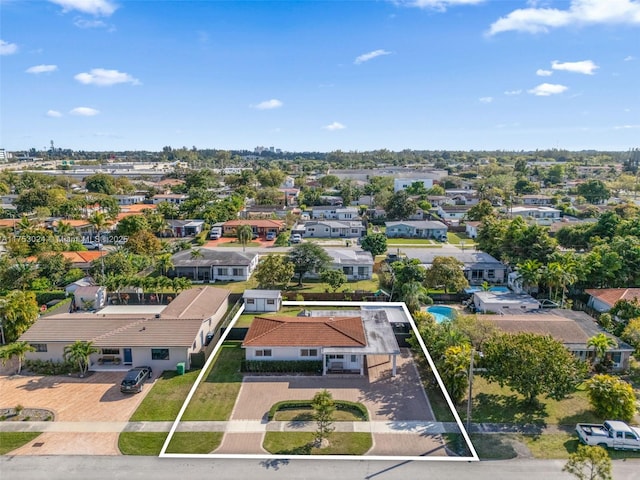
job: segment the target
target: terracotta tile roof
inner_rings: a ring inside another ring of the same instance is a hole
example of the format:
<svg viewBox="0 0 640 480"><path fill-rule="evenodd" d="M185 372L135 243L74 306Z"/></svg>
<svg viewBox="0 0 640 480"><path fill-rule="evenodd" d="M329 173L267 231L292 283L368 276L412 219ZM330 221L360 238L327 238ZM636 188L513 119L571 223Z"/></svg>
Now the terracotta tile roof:
<svg viewBox="0 0 640 480"><path fill-rule="evenodd" d="M75 228L76 227L87 227L91 225L89 221L87 220L79 219L81 220L68 219L70 220L58 220L53 222L52 224L54 227L59 225L59 224L63 222L68 225Z"/></svg>
<svg viewBox="0 0 640 480"><path fill-rule="evenodd" d="M0 227L14 227L18 222L18 220L16 219L0 219Z"/></svg>
<svg viewBox="0 0 640 480"><path fill-rule="evenodd" d="M294 346L354 347L363 347L367 345L362 319L357 317L255 317L243 342L243 346L259 347Z"/></svg>
<svg viewBox="0 0 640 480"><path fill-rule="evenodd" d="M283 228L284 224L284 221L277 220L261 219L257 219L253 220L231 220L224 223L224 227L232 227L236 226L247 225L259 227L272 227Z"/></svg>
<svg viewBox="0 0 640 480"><path fill-rule="evenodd" d="M640 300L640 288L612 288L610 289L586 289L585 292L600 301L605 303L611 307L613 307L618 300L624 300L631 301L634 299Z"/></svg>
<svg viewBox="0 0 640 480"><path fill-rule="evenodd" d="M139 213L146 209L155 210L157 207L157 205L151 204L133 204L131 205L122 206L121 208L121 212L137 212Z"/></svg>
<svg viewBox="0 0 640 480"><path fill-rule="evenodd" d="M69 260L73 263L88 263L100 258L102 256L106 256L110 252L102 251L97 251L81 251L65 252L61 252L64 257Z"/></svg>

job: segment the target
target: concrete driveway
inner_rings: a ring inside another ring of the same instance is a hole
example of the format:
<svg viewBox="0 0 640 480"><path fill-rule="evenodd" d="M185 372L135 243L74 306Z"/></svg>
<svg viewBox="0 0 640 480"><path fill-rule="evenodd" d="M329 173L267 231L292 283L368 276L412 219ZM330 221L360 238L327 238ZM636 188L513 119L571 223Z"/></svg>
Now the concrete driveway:
<svg viewBox="0 0 640 480"><path fill-rule="evenodd" d="M26 408L44 408L54 412L55 420L69 422L126 422L131 416L152 386L148 381L141 394L122 394L118 388L125 372L96 372L83 379L63 376L0 376L0 407L8 408L20 405ZM35 455L70 454L93 455L118 455L118 433L93 433L67 432L65 433L44 433L31 442L12 452L11 455Z"/></svg>
<svg viewBox="0 0 640 480"><path fill-rule="evenodd" d="M344 400L363 403L367 407L371 421L434 421L434 415L420 382L414 363L408 350L404 350L397 360L397 376L391 377L391 364L386 356L368 356L368 376L362 377L353 375L345 376L289 376L245 377L230 420L265 420L271 405L283 400L311 399L315 393L323 389L329 390L335 400ZM367 454L372 455L445 455L441 437L402 432L391 434L373 434L374 446ZM221 445L214 453L262 453L262 436L239 434L226 434Z"/></svg>

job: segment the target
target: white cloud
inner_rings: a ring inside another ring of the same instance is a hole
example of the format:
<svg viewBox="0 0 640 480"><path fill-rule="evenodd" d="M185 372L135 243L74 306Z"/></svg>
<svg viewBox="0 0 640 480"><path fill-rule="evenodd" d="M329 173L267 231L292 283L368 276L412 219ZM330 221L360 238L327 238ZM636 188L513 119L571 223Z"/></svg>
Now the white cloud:
<svg viewBox="0 0 640 480"><path fill-rule="evenodd" d="M104 21L100 20L89 20L82 18L78 18L74 21L74 25L79 28L87 29L92 28L105 28L108 26Z"/></svg>
<svg viewBox="0 0 640 480"><path fill-rule="evenodd" d="M14 43L10 43L3 40L0 40L0 55L9 55L13 54L17 52L18 48L17 44Z"/></svg>
<svg viewBox="0 0 640 480"><path fill-rule="evenodd" d="M88 107L76 107L69 112L70 114L80 116L94 116L99 114L100 112L98 110Z"/></svg>
<svg viewBox="0 0 640 480"><path fill-rule="evenodd" d="M335 121L330 124L322 127L322 128L326 130L331 131L341 130L346 128L346 126L338 122Z"/></svg>
<svg viewBox="0 0 640 480"><path fill-rule="evenodd" d="M426 9L431 9L441 11L445 11L449 7L463 5L473 5L482 3L486 0L395 0L394 3L405 6Z"/></svg>
<svg viewBox="0 0 640 480"><path fill-rule="evenodd" d="M517 9L494 22L490 27L488 34L492 35L508 31L518 31L532 33L548 32L550 28L558 28L573 25L612 24L640 24L640 2L636 0L571 0L569 8L565 10L553 8L533 8Z"/></svg>
<svg viewBox="0 0 640 480"><path fill-rule="evenodd" d="M74 78L81 83L88 85L92 84L99 86L111 86L116 84L127 83L134 85L141 85L141 82L137 79L126 73L115 70L109 70L100 68L96 68L87 73L85 72L75 75Z"/></svg>
<svg viewBox="0 0 640 480"><path fill-rule="evenodd" d="M536 71L536 75L541 76L550 76L554 73L553 72L549 70L539 69Z"/></svg>
<svg viewBox="0 0 640 480"><path fill-rule="evenodd" d="M573 62L563 62L563 63L556 61L552 61L552 69L584 74L587 75L593 75L594 71L599 68L593 61L589 60Z"/></svg>
<svg viewBox="0 0 640 480"><path fill-rule="evenodd" d="M494 98L490 96L486 96L488 97L480 97L479 100L482 104L483 103L487 104L493 102Z"/></svg>
<svg viewBox="0 0 640 480"><path fill-rule="evenodd" d="M62 113L58 111L54 110L49 110L45 113L48 117L57 118L62 117Z"/></svg>
<svg viewBox="0 0 640 480"><path fill-rule="evenodd" d="M629 61L635 60L635 57L630 55L626 57L622 60L626 62Z"/></svg>
<svg viewBox="0 0 640 480"><path fill-rule="evenodd" d="M613 128L617 130L636 129L640 129L640 124L637 124L633 125L626 125L616 126Z"/></svg>
<svg viewBox="0 0 640 480"><path fill-rule="evenodd" d="M30 67L24 72L28 73L37 74L44 73L48 73L56 71L58 69L57 65L46 65L42 64L44 65L38 65Z"/></svg>
<svg viewBox="0 0 640 480"><path fill-rule="evenodd" d="M283 106L283 102L277 99L272 99L264 101L263 101L252 107L261 110L267 110L272 109L279 108Z"/></svg>
<svg viewBox="0 0 640 480"><path fill-rule="evenodd" d="M520 89L516 90L514 90L506 91L504 93L505 95L510 96L520 95L522 92L522 90Z"/></svg>
<svg viewBox="0 0 640 480"><path fill-rule="evenodd" d="M528 90L528 93L538 96L548 96L562 93L569 88L563 85L557 84L542 83L532 89Z"/></svg>
<svg viewBox="0 0 640 480"><path fill-rule="evenodd" d="M118 7L116 4L108 0L49 0L49 1L62 7L64 12L76 10L86 14L89 14L99 16L109 16L113 14Z"/></svg>
<svg viewBox="0 0 640 480"><path fill-rule="evenodd" d="M389 55L392 53L382 49L378 49L358 56L354 61L354 64L358 65L371 60L379 56Z"/></svg>

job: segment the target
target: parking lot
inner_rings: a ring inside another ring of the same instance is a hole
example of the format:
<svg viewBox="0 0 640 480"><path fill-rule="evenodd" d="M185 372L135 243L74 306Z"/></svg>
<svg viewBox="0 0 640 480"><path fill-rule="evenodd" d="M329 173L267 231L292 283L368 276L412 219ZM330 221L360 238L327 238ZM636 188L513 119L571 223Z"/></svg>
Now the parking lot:
<svg viewBox="0 0 640 480"><path fill-rule="evenodd" d="M54 376L0 376L0 407L10 408L20 404L26 408L42 408L50 410L54 413L56 421L73 422L127 422L151 387L147 381L141 394L124 394L120 392L120 383L126 372L96 372L85 378ZM34 455L67 454L116 455L120 452L117 447L118 433L110 432L100 432L85 433L77 432L66 432L64 433L44 433L31 442L16 450L12 454Z"/></svg>

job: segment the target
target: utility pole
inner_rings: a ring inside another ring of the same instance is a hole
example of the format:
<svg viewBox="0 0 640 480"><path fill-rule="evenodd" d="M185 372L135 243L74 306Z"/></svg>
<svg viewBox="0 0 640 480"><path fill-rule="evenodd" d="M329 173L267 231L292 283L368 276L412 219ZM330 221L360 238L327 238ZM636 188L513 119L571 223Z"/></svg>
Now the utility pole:
<svg viewBox="0 0 640 480"><path fill-rule="evenodd" d="M474 362L475 350L472 346L471 350L468 379L469 381L468 393L467 412L466 428L468 433L470 433L471 420L472 404L472 395L473 373L473 368Z"/></svg>

